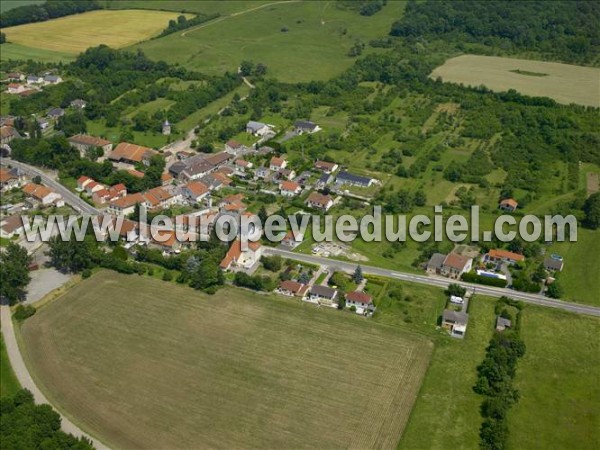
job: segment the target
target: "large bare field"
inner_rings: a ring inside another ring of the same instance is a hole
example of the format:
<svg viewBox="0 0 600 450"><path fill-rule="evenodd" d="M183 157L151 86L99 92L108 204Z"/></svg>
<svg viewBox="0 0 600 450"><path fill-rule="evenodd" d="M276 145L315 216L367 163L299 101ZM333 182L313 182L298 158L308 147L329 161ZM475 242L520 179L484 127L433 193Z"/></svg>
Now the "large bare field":
<svg viewBox="0 0 600 450"><path fill-rule="evenodd" d="M549 97L563 104L574 103L589 106L600 107L600 69L573 65L508 58L472 55L463 55L448 60L441 66L435 69L431 74L432 78L440 77L445 81L474 86L484 85L493 91L506 91L510 89L514 89L523 94L531 96L544 96Z"/></svg>
<svg viewBox="0 0 600 450"><path fill-rule="evenodd" d="M88 48L104 44L114 48L119 48L132 45L155 36L167 27L169 20L176 19L179 14L174 12L139 10L122 10L116 11L98 10L47 21L10 27L3 30L9 42L36 49L43 49L66 53L80 53Z"/></svg>
<svg viewBox="0 0 600 450"><path fill-rule="evenodd" d="M426 371L433 345L423 337L350 314L300 303L296 300L229 288L211 297L172 283L102 271L40 310L21 327L21 343L27 364L41 388L55 405L82 427L113 448L396 448Z"/></svg>

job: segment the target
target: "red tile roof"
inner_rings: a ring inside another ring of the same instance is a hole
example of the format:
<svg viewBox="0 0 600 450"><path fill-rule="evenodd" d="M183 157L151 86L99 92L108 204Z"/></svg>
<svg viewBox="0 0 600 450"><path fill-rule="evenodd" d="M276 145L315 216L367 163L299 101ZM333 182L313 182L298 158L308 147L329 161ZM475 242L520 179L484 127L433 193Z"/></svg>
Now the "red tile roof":
<svg viewBox="0 0 600 450"><path fill-rule="evenodd" d="M522 261L526 258L523 255L501 249L491 249L488 254L490 258L494 258L507 259L517 261Z"/></svg>
<svg viewBox="0 0 600 450"><path fill-rule="evenodd" d="M346 294L346 300L356 302L368 304L372 302L372 296L363 292L355 291Z"/></svg>

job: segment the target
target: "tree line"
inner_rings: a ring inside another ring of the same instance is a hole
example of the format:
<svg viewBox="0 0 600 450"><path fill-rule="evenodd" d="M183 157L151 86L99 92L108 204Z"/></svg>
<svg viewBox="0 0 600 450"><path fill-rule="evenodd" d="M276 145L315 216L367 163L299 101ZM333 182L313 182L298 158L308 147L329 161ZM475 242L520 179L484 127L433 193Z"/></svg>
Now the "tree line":
<svg viewBox="0 0 600 450"><path fill-rule="evenodd" d="M0 17L0 28L9 27L29 23L46 21L52 19L103 8L97 0L48 0L42 4L31 4L16 7L7 11L3 11Z"/></svg>
<svg viewBox="0 0 600 450"><path fill-rule="evenodd" d="M60 430L61 419L58 413L48 404L35 405L32 393L25 389L21 389L11 397L0 397L0 438L3 448L36 449L56 450L60 449L79 450L90 450L94 448L92 444L88 439L75 437Z"/></svg>
<svg viewBox="0 0 600 450"><path fill-rule="evenodd" d="M499 0L488 1L484 0L452 1L429 0L424 2L409 0L402 18L393 24L390 35L413 39L441 39L454 42L461 46L468 43L496 48L513 53L525 51L535 51L563 61L578 63L596 64L600 39L600 30L597 25L600 21L600 3L593 1L551 1L535 2Z"/></svg>

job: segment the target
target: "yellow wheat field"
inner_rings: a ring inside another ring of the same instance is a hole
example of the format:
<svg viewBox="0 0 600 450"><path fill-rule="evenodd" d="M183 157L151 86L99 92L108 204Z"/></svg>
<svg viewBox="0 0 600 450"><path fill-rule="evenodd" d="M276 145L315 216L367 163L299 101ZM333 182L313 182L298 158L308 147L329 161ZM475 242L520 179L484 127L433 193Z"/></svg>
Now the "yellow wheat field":
<svg viewBox="0 0 600 450"><path fill-rule="evenodd" d="M102 10L69 16L48 21L17 26L4 29L9 42L29 47L69 53L80 53L88 48L104 44L114 48L122 48L148 39L160 33L168 24L169 20L176 19L179 14L174 12L139 10L121 10L117 11Z"/></svg>

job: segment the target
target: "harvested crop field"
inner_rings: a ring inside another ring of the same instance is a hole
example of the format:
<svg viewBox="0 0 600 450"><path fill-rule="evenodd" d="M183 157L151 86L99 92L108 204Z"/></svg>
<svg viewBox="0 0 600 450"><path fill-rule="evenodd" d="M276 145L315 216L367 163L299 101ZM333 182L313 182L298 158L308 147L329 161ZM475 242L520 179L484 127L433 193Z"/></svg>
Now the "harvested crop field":
<svg viewBox="0 0 600 450"><path fill-rule="evenodd" d="M79 284L25 322L21 330L25 358L36 379L51 401L83 428L115 448L396 448L409 415L431 355L432 344L426 339L398 329L377 324L357 316L325 308L319 309L288 298L259 295L240 289L225 289L211 297L185 287L147 278L102 272Z"/></svg>
<svg viewBox="0 0 600 450"><path fill-rule="evenodd" d="M3 29L9 42L36 49L43 49L57 52L77 54L88 48L104 44L114 48L119 48L132 45L155 36L167 27L169 20L176 19L179 14L174 12L138 10L121 10L117 11L97 10L47 21L16 26Z"/></svg>
<svg viewBox="0 0 600 450"><path fill-rule="evenodd" d="M513 88L524 95L550 97L559 103L566 104L574 103L589 106L600 107L600 69L595 68L556 63L498 57L471 55L463 55L448 60L441 66L435 69L429 77L434 78L440 77L447 82L461 83L472 86L484 85L493 91L506 91Z"/></svg>

